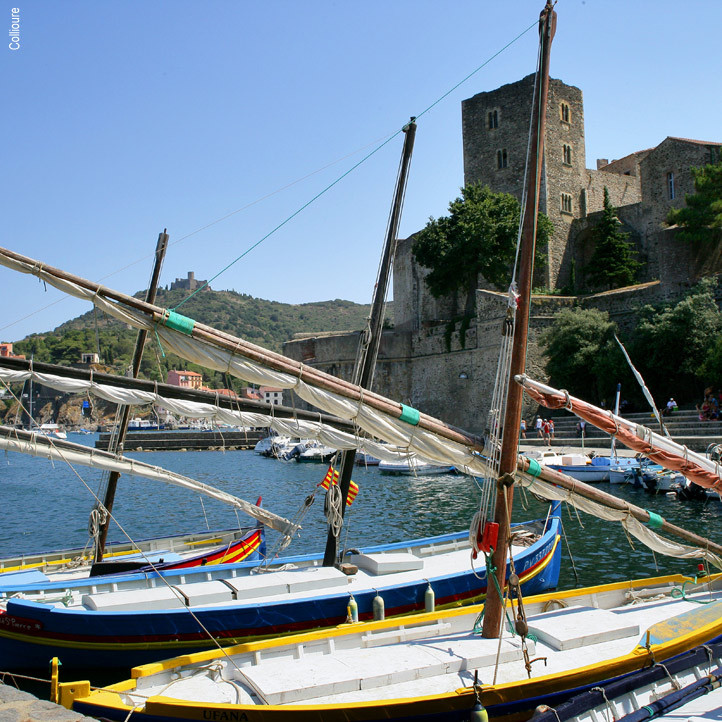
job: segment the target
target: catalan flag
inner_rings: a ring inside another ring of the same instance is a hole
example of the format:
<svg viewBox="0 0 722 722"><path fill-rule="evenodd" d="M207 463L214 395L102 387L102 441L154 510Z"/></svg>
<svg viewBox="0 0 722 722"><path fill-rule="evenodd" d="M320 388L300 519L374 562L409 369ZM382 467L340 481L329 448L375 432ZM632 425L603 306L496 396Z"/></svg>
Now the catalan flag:
<svg viewBox="0 0 722 722"><path fill-rule="evenodd" d="M323 489L328 490L330 486L338 484L339 478L339 471L330 466L322 482L319 484ZM350 507L359 492L359 486L352 480L350 480L349 489L346 500L346 505Z"/></svg>

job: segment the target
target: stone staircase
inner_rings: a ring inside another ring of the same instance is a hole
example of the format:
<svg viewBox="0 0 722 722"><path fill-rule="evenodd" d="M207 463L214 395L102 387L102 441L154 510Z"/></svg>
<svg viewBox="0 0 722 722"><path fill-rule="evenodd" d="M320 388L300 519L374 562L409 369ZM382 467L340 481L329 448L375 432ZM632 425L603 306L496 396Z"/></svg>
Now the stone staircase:
<svg viewBox="0 0 722 722"><path fill-rule="evenodd" d="M710 444L722 443L722 421L699 421L696 409L680 410L667 417L663 417L666 426L673 439L678 443L686 446L692 450L704 452ZM577 417L568 412L549 412L542 409L541 417L546 418L553 418L555 426L555 437L551 443L551 447L581 447L582 440L577 434L576 426L578 421ZM610 435L603 432L587 423L584 442L586 446L603 447L611 443ZM660 433L659 426L651 412L626 414L625 418L630 421L647 426L655 432ZM527 431L527 439L523 443L529 446L545 446L543 439L539 438L535 430L532 428ZM527 420L528 425L533 425L533 418Z"/></svg>

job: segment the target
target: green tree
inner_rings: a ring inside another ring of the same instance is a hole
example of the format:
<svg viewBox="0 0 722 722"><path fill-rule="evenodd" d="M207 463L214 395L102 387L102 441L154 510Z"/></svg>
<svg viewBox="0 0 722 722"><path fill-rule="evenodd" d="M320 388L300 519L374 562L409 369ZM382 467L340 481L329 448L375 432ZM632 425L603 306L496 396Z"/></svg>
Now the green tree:
<svg viewBox="0 0 722 722"><path fill-rule="evenodd" d="M413 252L418 263L431 270L425 279L430 291L436 297L451 295L456 298L459 292L465 294L465 310L467 315L472 315L479 275L497 287L505 289L509 283L514 259L520 213L520 203L510 194L492 192L488 187L472 183L460 190L462 195L449 204L450 215L435 219L431 218L424 229L418 233L413 245ZM545 247L552 232L552 224L546 216L539 214L537 236L537 266L545 262L541 249Z"/></svg>
<svg viewBox="0 0 722 722"><path fill-rule="evenodd" d="M700 396L700 385L705 383L705 368L712 369L715 341L722 330L722 318L714 296L714 279L708 279L699 283L687 297L676 303L654 308L649 306L642 308L636 329L633 347L635 355L639 360L638 366L655 398L673 395L679 400L691 400Z"/></svg>
<svg viewBox="0 0 722 722"><path fill-rule="evenodd" d="M722 160L714 164L709 164L701 168L691 168L694 179L695 194L685 196L685 207L670 209L666 220L669 225L676 224L681 227L677 237L682 241L697 242L708 242L722 239Z"/></svg>
<svg viewBox="0 0 722 722"><path fill-rule="evenodd" d="M560 385L573 394L595 403L604 398L609 398L617 382L628 383L631 376L614 339L616 327L609 319L608 313L593 309L566 309L557 315L551 327L540 340L547 360L546 369L553 383Z"/></svg>
<svg viewBox="0 0 722 722"><path fill-rule="evenodd" d="M592 284L612 288L617 288L633 284L642 265L634 258L635 254L628 241L629 234L621 231L621 223L617 216L617 209L610 203L608 190L605 186L602 217L592 231L595 249L589 264L587 275Z"/></svg>

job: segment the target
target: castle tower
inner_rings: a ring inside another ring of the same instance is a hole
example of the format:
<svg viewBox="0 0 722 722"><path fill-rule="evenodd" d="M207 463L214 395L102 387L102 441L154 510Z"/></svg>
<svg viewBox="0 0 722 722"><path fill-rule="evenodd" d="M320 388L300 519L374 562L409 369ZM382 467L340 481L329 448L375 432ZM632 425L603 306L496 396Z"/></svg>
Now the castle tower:
<svg viewBox="0 0 722 722"><path fill-rule="evenodd" d="M543 175L539 209L548 215L555 229L547 251L547 265L540 280L550 289L569 283L571 256L568 252L571 222L576 218L585 217L587 210L585 183L585 143L582 93L580 89L551 78L549 89ZM465 184L481 182L497 192L507 192L521 200L524 178L534 81L534 75L491 91L480 93L462 102L462 119Z"/></svg>

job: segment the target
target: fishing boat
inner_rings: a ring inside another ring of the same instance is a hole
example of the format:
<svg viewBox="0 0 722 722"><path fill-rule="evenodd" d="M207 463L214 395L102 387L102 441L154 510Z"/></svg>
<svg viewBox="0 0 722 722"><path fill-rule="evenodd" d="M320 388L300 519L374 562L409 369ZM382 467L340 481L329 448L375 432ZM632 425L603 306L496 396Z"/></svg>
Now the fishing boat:
<svg viewBox="0 0 722 722"><path fill-rule="evenodd" d="M514 722L528 719L539 704L555 706L583 690L604 685L654 665L665 665L689 650L720 641L722 632L720 576L702 579L696 583L678 576L604 585L577 590L544 594L524 601L523 620L529 632L524 637L514 632L520 613L507 603L510 630L500 639L484 638L480 633L481 606L403 619L345 625L336 629L201 653L135 668L130 679L90 693L88 683L68 683L67 689L86 693L74 700L73 710L90 716L122 721L130 714L143 722L214 719L306 721L455 720L482 719L471 715L483 707L489 718Z"/></svg>
<svg viewBox="0 0 722 722"><path fill-rule="evenodd" d="M541 706L532 717L534 722L593 722L599 719L611 719L617 722L643 722L650 719L718 719L722 700L722 643L716 643L698 647L663 664L656 663L651 666L576 695L564 703L555 707Z"/></svg>

